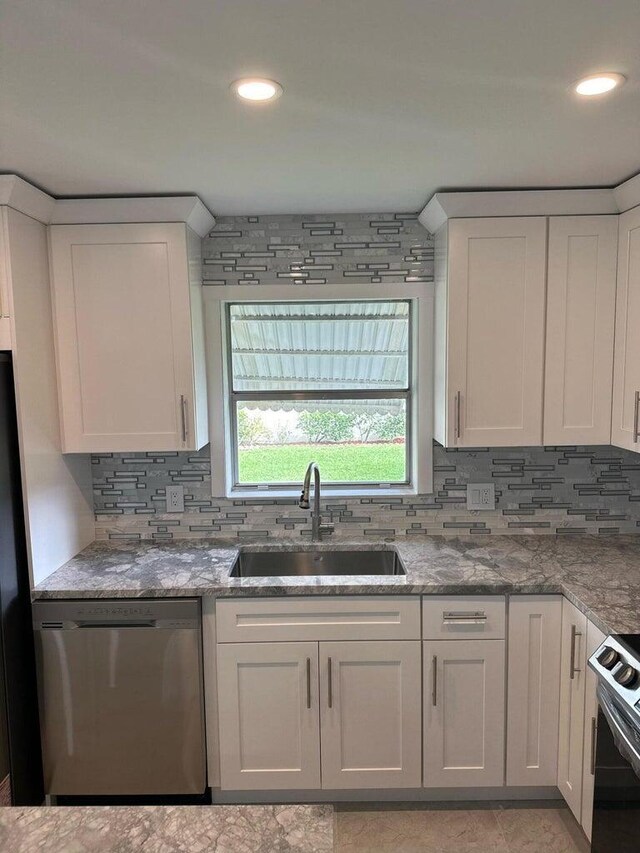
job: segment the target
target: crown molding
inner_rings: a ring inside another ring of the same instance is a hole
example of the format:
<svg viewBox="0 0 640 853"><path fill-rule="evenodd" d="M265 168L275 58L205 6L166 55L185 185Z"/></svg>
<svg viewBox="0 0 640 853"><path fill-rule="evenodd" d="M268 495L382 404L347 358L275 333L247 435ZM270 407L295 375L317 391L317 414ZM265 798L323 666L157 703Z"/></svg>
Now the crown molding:
<svg viewBox="0 0 640 853"><path fill-rule="evenodd" d="M50 224L94 224L117 223L175 222L183 222L201 237L206 236L215 224L215 218L198 197L194 196L170 196L74 199L57 199L53 208Z"/></svg>
<svg viewBox="0 0 640 853"><path fill-rule="evenodd" d="M177 196L127 197L68 199L57 199L37 188L17 175L0 175L0 206L5 205L25 214L45 224L88 224L166 222L183 222L201 237L206 236L215 224L215 217L196 195Z"/></svg>
<svg viewBox="0 0 640 853"><path fill-rule="evenodd" d="M34 219L43 223L48 223L55 204L55 199L18 176L9 174L0 176L0 205L7 206L29 216Z"/></svg>
<svg viewBox="0 0 640 853"><path fill-rule="evenodd" d="M613 191L616 202L621 213L640 205L640 173L639 173L616 187Z"/></svg>
<svg viewBox="0 0 640 853"><path fill-rule="evenodd" d="M563 190L449 192L436 193L419 215L419 221L430 233L435 233L451 218L579 215L616 214L620 212L612 189L573 189Z"/></svg>

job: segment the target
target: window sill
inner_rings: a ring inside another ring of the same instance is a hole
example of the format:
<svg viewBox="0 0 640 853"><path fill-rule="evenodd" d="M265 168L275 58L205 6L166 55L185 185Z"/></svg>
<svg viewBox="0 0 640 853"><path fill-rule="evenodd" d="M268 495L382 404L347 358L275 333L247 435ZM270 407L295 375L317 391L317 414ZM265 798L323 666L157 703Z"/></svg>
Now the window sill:
<svg viewBox="0 0 640 853"><path fill-rule="evenodd" d="M405 487L375 488L345 488L339 489L321 485L321 495L323 499L330 498L334 499L347 498L351 499L375 497L379 498L394 497L405 497L416 496L418 493L416 489L410 486ZM253 499L257 500L282 499L299 499L302 487L294 489L242 489L232 490L225 495L229 499ZM310 497L313 498L313 489Z"/></svg>

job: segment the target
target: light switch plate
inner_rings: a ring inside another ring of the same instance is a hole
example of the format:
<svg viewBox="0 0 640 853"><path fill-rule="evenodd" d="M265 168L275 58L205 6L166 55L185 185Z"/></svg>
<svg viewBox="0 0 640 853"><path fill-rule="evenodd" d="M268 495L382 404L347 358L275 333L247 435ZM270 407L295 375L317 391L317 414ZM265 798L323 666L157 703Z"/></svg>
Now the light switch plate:
<svg viewBox="0 0 640 853"><path fill-rule="evenodd" d="M470 484L467 484L467 510L495 510L495 486L493 483L485 484Z"/></svg>
<svg viewBox="0 0 640 853"><path fill-rule="evenodd" d="M172 485L166 487L166 513L177 513L184 512L184 487L181 485Z"/></svg>

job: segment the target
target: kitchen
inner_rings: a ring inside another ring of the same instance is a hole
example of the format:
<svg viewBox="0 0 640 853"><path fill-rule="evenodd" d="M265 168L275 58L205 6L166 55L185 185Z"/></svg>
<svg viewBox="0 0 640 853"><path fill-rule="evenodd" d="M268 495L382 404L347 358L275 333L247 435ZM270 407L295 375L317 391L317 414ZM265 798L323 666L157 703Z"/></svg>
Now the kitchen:
<svg viewBox="0 0 640 853"><path fill-rule="evenodd" d="M502 0L386 4L247 3L34 3L5 3L2 40L9 84L3 93L0 210L1 535L0 850L425 851L632 851L640 828L640 169L640 13L634 1L516 4Z"/></svg>

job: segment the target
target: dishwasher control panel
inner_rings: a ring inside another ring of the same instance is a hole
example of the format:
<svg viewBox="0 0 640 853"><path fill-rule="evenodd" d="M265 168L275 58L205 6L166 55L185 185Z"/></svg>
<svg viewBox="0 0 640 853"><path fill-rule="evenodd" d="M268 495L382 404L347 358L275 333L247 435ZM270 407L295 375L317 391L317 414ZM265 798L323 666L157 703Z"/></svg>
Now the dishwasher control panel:
<svg viewBox="0 0 640 853"><path fill-rule="evenodd" d="M76 600L36 601L33 608L33 626L35 630L112 627L165 628L177 629L198 627L200 620L200 599L186 599L124 600Z"/></svg>

